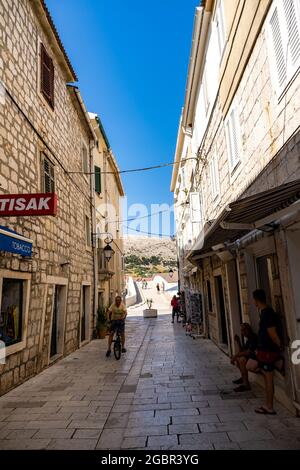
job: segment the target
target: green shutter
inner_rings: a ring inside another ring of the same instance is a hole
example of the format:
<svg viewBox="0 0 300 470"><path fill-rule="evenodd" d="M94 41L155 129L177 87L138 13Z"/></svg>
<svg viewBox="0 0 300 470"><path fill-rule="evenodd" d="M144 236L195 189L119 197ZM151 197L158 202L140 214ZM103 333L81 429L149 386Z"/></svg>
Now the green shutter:
<svg viewBox="0 0 300 470"><path fill-rule="evenodd" d="M95 191L100 194L101 192L101 169L99 167L95 166Z"/></svg>

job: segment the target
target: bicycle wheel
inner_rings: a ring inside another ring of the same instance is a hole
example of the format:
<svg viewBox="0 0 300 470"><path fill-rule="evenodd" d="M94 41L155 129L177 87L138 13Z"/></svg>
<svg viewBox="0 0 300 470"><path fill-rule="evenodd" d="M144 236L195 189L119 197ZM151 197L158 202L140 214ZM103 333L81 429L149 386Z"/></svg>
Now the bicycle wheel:
<svg viewBox="0 0 300 470"><path fill-rule="evenodd" d="M116 360L120 360L121 356L121 344L120 339L118 336L114 343L114 355Z"/></svg>

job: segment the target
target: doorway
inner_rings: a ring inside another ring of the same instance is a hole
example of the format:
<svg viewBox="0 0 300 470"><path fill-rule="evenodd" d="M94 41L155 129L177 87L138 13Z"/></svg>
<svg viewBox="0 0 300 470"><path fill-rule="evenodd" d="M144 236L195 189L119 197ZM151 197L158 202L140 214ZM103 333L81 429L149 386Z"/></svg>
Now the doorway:
<svg viewBox="0 0 300 470"><path fill-rule="evenodd" d="M229 306L230 326L230 352L235 354L235 344L234 339L235 335L240 335L240 326L243 321L242 314L242 305L240 293L239 279L238 274L237 264L237 260L233 259L226 264L226 276L227 282L228 302Z"/></svg>
<svg viewBox="0 0 300 470"><path fill-rule="evenodd" d="M220 323L219 321L220 328L219 339L221 343L227 346L228 346L228 336L226 320L226 315L224 295L223 287L223 283L222 276L220 275L215 277L215 285L217 305L218 312Z"/></svg>
<svg viewBox="0 0 300 470"><path fill-rule="evenodd" d="M273 290L272 269L271 260L270 256L263 256L256 259L257 279L257 287L264 290L266 294L267 300L268 305L273 305Z"/></svg>
<svg viewBox="0 0 300 470"><path fill-rule="evenodd" d="M53 302L52 319L51 328L50 351L50 359L52 359L59 355L63 354L64 340L64 328L65 308L65 304L66 286L58 285L54 285Z"/></svg>
<svg viewBox="0 0 300 470"><path fill-rule="evenodd" d="M89 337L89 328L90 306L90 286L86 285L83 285L82 288L81 314L80 325L80 337L81 343L85 342Z"/></svg>

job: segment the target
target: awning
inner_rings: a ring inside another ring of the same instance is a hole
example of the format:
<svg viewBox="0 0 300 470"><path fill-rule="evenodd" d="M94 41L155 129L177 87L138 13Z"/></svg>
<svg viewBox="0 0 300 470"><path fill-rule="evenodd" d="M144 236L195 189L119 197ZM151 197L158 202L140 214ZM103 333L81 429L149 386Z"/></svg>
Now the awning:
<svg viewBox="0 0 300 470"><path fill-rule="evenodd" d="M257 229L262 229L266 230L272 228L272 224L285 215L292 208L291 206L300 201L300 180L291 182L246 198L241 199L229 204L223 211L218 218L206 225L197 240L189 254L188 259L197 259L211 254L213 250L224 247L224 244L232 243L251 231Z"/></svg>
<svg viewBox="0 0 300 470"><path fill-rule="evenodd" d="M0 251L8 252L21 255L25 257L32 257L32 247L33 241L5 227L0 226Z"/></svg>

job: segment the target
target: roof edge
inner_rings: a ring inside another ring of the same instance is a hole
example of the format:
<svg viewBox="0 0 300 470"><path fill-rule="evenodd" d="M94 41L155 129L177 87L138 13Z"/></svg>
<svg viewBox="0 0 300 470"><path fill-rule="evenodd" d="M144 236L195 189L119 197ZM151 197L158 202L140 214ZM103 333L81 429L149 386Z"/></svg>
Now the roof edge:
<svg viewBox="0 0 300 470"><path fill-rule="evenodd" d="M37 18L41 24L46 33L48 33L50 40L54 41L56 45L56 52L61 56L61 60L59 62L60 65L65 68L67 82L77 82L78 80L77 76L61 40L58 32L49 10L46 4L45 0L30 0L30 4Z"/></svg>

